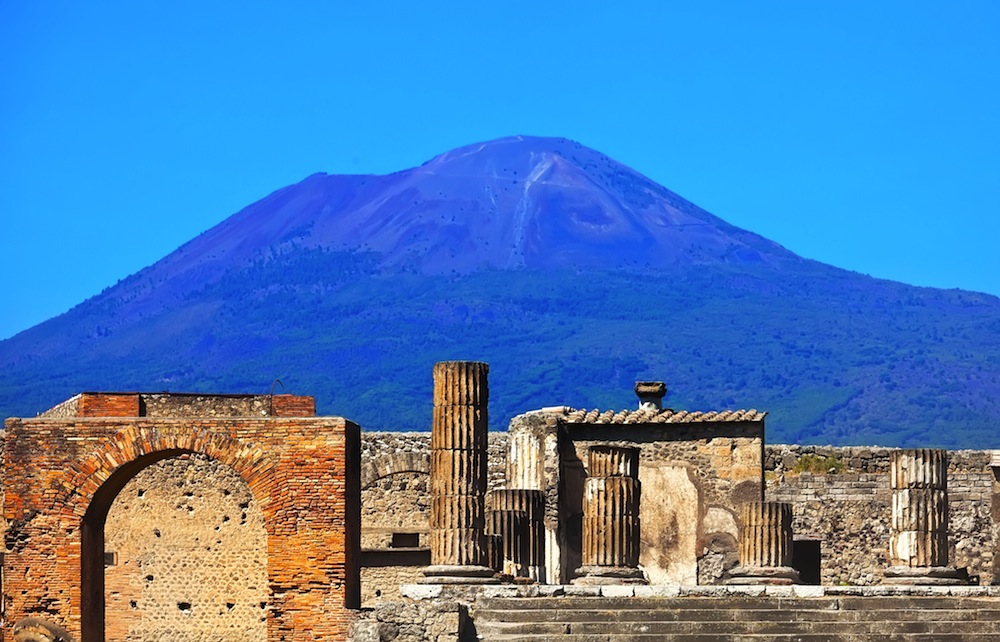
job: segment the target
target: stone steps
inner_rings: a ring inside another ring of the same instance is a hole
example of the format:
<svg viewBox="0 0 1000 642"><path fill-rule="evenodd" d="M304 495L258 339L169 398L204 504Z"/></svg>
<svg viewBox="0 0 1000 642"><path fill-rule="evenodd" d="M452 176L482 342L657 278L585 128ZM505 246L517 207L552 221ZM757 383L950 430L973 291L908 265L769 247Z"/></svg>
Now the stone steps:
<svg viewBox="0 0 1000 642"><path fill-rule="evenodd" d="M557 640L561 642L952 642L995 642L1000 638L995 634L890 634L882 635L860 634L845 635L815 634L730 634L682 634L620 635L611 634L593 635L584 635L566 634L555 636L528 635L497 638L482 638L488 640L503 640L503 642L543 642L547 640Z"/></svg>
<svg viewBox="0 0 1000 642"><path fill-rule="evenodd" d="M715 641L751 640L853 642L869 641L932 642L1000 642L1000 598L898 596L890 597L832 596L813 598L776 598L733 595L726 597L632 598L603 598L599 597L485 598L477 605L474 617L477 633L484 641L507 642L556 639L571 642L616 642L664 640Z"/></svg>

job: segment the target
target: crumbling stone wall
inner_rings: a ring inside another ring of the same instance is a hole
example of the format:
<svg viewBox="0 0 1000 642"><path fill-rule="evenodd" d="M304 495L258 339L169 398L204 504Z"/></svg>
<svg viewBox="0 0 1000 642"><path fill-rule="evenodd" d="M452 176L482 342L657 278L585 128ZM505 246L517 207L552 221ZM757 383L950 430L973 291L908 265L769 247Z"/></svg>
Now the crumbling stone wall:
<svg viewBox="0 0 1000 642"><path fill-rule="evenodd" d="M121 491L109 510L105 531L106 571L106 633L107 639L140 642L181 639L194 642L237 642L266 639L267 571L267 536L262 509L247 485L233 469L204 455L193 454L162 460L140 471Z"/></svg>
<svg viewBox="0 0 1000 642"><path fill-rule="evenodd" d="M39 417L52 419L74 417L142 416L147 417L263 417L269 416L306 417L315 415L315 400L312 396L280 395L161 393L140 393L86 392L77 395L41 413Z"/></svg>
<svg viewBox="0 0 1000 642"><path fill-rule="evenodd" d="M476 586L449 585L410 586L407 595L391 600L384 600L363 612L351 631L351 642L383 642L391 640L395 642L474 642L478 639L470 615L470 605L474 605L480 594L480 588Z"/></svg>
<svg viewBox="0 0 1000 642"><path fill-rule="evenodd" d="M763 447L767 500L793 503L795 537L820 539L822 582L829 585L846 584L867 585L881 583L886 562L891 497L888 478L888 448L855 448L775 445ZM993 568L999 562L1000 482L995 481L989 451L950 451L949 472L950 527L952 547L951 564L966 568L984 584L1000 580L1000 573ZM429 508L417 498L392 493L392 484L366 488L363 502L380 508L366 512L362 528L369 529L390 523L390 513L403 516L419 530L428 518ZM363 436L366 461L387 457L393 453L428 453L430 433L365 432ZM699 565L699 583L713 583L733 562L730 542L717 542L709 537L704 539ZM490 433L489 469L491 488L504 485L507 449L507 433ZM398 567L399 582L393 581L393 569L364 570L378 575L369 586L393 586L413 580L413 568ZM796 468L806 455L814 463L830 456L842 467L835 473L798 472ZM742 490L749 494L756 492L749 485ZM665 451L654 456L666 457Z"/></svg>
<svg viewBox="0 0 1000 642"><path fill-rule="evenodd" d="M762 463L763 421L702 423L616 425L566 425L567 448L561 453L565 493L561 493L566 530L566 569L571 570L580 565L583 484L587 474L587 449L595 445L631 446L640 448L639 477L641 484L640 516L641 520L640 561L652 584L681 584L716 583L738 560L736 506L747 501L760 500L763 491L761 469Z"/></svg>
<svg viewBox="0 0 1000 642"><path fill-rule="evenodd" d="M792 446L776 445L766 448L765 467L768 500L793 503L793 530L796 537L818 539L821 543L821 580L823 584L871 585L882 582L887 559L891 498L888 473L890 448ZM964 567L984 585L997 580L993 567L997 538L997 522L991 516L991 506L994 500L994 475L989 451L949 451L948 489L950 521L950 564L960 568Z"/></svg>
<svg viewBox="0 0 1000 642"><path fill-rule="evenodd" d="M428 541L430 509L429 473L430 432L389 432L374 431L362 433L362 549L370 550L391 550L393 534L415 534L420 548L430 547ZM420 581L422 565L379 565L364 565L361 570L362 605L367 607L381 601L400 599L399 585ZM506 432L492 432L489 436L488 456L489 462L489 488L503 487L505 481L507 437Z"/></svg>
<svg viewBox="0 0 1000 642"><path fill-rule="evenodd" d="M400 472L381 478L362 490L362 548L367 549L391 548L393 533L416 534L419 546L429 546L426 538L429 528L430 494L429 487L429 475L425 472ZM408 507L402 511L399 507Z"/></svg>

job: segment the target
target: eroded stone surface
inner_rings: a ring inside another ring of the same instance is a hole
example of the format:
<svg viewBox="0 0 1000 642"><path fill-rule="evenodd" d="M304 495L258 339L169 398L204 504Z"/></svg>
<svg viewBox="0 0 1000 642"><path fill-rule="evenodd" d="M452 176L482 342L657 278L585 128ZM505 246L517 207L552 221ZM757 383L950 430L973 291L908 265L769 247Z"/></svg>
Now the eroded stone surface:
<svg viewBox="0 0 1000 642"><path fill-rule="evenodd" d="M141 642L177 639L209 642L266 639L267 569L267 540L262 513L246 484L233 469L203 455L188 455L155 463L140 472L122 489L109 512L105 529L105 549L113 555L114 564L105 567L107 639Z"/></svg>

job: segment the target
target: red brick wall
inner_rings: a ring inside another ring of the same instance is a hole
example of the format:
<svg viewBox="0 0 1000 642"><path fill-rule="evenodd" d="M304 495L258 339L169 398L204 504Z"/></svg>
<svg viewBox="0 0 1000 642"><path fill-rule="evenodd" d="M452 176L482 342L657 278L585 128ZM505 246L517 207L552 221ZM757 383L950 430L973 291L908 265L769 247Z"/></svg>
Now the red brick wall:
<svg viewBox="0 0 1000 642"><path fill-rule="evenodd" d="M77 416L84 417L140 417L140 394L116 394L94 393L84 393L79 396L77 411Z"/></svg>
<svg viewBox="0 0 1000 642"><path fill-rule="evenodd" d="M315 398L311 396L277 395L272 397L271 410L271 415L275 417L309 417L315 415Z"/></svg>
<svg viewBox="0 0 1000 642"><path fill-rule="evenodd" d="M4 514L9 523L5 567L6 621L12 623L27 615L41 616L64 626L87 642L103 639L102 631L82 631L83 609L90 602L82 592L81 568L99 568L103 578L103 565L88 566L84 553L104 546L83 536L94 531L90 524L100 523L118 488L149 462L181 452L201 452L230 466L241 475L262 507L268 536L268 577L273 596L267 610L268 640L344 640L357 604L360 515L360 435L357 425L339 418L236 418L214 419L90 418L52 419L8 419L4 463Z"/></svg>

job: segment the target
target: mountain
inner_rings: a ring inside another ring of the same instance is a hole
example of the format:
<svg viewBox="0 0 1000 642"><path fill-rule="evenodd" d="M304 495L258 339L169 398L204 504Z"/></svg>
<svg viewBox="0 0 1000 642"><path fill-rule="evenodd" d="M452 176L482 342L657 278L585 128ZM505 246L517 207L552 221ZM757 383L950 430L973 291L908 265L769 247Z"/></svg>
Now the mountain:
<svg viewBox="0 0 1000 642"><path fill-rule="evenodd" d="M663 379L669 384L668 405L680 409L720 409L735 406L767 410L770 442L1000 447L994 428L1000 419L1000 299L980 293L919 288L871 278L804 259L760 236L733 226L604 155L566 139L515 137L459 148L409 170L385 176L311 176L238 212L160 261L53 319L0 343L0 414L30 416L82 390L157 390L221 392L267 392L276 378L291 392L316 395L320 412L349 416L367 428L422 429L430 424L431 365L442 359L477 359L491 362L491 426L501 429L513 414L544 406L623 408L636 404L630 388L636 379Z"/></svg>

